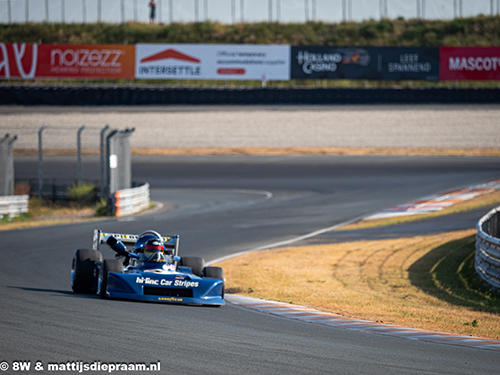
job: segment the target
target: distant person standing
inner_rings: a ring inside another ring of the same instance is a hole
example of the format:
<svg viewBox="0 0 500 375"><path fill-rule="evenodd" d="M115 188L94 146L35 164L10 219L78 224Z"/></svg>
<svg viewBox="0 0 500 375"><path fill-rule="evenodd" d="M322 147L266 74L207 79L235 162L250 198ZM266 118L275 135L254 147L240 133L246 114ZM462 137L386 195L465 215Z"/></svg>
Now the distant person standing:
<svg viewBox="0 0 500 375"><path fill-rule="evenodd" d="M149 5L150 9L150 24L155 24L157 23L156 14L157 4L155 0L151 0L148 5Z"/></svg>

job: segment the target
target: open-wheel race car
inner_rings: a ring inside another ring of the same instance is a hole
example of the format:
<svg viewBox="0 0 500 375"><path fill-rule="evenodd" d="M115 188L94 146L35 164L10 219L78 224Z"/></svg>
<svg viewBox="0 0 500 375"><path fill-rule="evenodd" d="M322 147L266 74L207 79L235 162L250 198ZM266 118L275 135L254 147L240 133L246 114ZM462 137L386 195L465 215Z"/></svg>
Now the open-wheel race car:
<svg viewBox="0 0 500 375"><path fill-rule="evenodd" d="M109 298L186 304L219 305L225 305L224 299L225 277L222 268L206 266L203 257L182 257L178 256L179 240L179 235L165 237L152 230L145 231L138 235L104 233L100 230L94 230L93 249L78 249L73 258L71 272L71 286L75 293L98 294L103 298ZM100 244L106 244L116 252L115 259L103 259L100 250Z"/></svg>

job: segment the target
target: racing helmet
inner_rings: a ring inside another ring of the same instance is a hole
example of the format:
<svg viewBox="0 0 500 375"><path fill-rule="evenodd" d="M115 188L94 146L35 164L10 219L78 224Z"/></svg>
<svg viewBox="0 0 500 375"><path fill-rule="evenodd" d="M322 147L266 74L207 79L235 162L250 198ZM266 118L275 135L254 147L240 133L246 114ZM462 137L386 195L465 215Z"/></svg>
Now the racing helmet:
<svg viewBox="0 0 500 375"><path fill-rule="evenodd" d="M143 250L142 255L143 261L154 262L160 262L164 263L167 262L164 252L164 246L161 240L156 238L152 238L147 240L142 249Z"/></svg>

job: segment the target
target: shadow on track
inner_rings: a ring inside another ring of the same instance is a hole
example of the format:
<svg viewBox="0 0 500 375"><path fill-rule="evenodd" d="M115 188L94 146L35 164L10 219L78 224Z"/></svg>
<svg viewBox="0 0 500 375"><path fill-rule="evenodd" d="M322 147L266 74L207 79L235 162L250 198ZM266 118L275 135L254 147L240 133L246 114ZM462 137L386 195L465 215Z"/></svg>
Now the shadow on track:
<svg viewBox="0 0 500 375"><path fill-rule="evenodd" d="M7 288L23 290L24 291L30 291L46 293L51 293L60 294L66 296L73 296L79 298L98 298L98 296L97 295L89 294L78 294L72 291L63 290L51 289L36 288L26 287L10 286L6 286Z"/></svg>

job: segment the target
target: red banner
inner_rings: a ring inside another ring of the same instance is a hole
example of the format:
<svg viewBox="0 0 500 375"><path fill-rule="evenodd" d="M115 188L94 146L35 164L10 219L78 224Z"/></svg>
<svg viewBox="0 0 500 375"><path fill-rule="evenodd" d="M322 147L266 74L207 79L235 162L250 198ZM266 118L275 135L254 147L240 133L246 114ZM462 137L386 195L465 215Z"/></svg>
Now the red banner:
<svg viewBox="0 0 500 375"><path fill-rule="evenodd" d="M12 44L0 43L0 78L5 79L17 78L18 79L26 79L35 78L36 71L38 60L37 51L38 53L37 44L20 44L16 43Z"/></svg>
<svg viewBox="0 0 500 375"><path fill-rule="evenodd" d="M500 47L440 47L440 80L500 80Z"/></svg>
<svg viewBox="0 0 500 375"><path fill-rule="evenodd" d="M135 46L107 45L71 45L33 44L10 44L0 43L0 78L7 79L60 78L93 79L134 79L135 73Z"/></svg>

